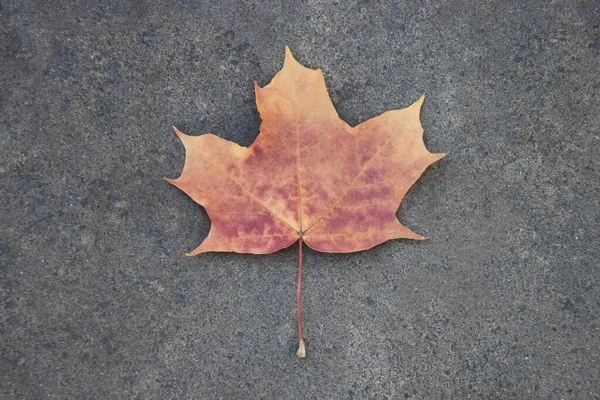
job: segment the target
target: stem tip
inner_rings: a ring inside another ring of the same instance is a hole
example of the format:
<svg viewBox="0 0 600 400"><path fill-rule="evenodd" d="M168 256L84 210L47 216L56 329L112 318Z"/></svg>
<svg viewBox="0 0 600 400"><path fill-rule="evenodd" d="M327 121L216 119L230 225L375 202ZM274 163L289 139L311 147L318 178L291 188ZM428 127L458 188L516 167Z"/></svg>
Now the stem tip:
<svg viewBox="0 0 600 400"><path fill-rule="evenodd" d="M302 338L299 342L299 347L297 353L296 353L299 358L305 358L306 356L306 351L304 339L303 341Z"/></svg>

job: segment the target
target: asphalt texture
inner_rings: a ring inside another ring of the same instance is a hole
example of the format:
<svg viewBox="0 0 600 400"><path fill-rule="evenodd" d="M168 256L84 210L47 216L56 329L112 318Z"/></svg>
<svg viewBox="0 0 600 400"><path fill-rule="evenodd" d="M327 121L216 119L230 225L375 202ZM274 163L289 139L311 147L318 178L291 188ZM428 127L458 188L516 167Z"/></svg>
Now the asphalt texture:
<svg viewBox="0 0 600 400"><path fill-rule="evenodd" d="M597 1L498 1L354 2L304 1L280 3L261 1L238 2L0 1L0 398L5 399L172 399L600 399L600 63L600 6ZM210 222L205 210L163 179L180 175L185 151L172 131L172 124L189 134L211 133L247 146L258 136L259 118L254 102L253 80L264 86L281 67L286 44L304 65L322 69L339 116L353 126L386 111L407 106L426 93L422 117L428 149L449 155L428 169L402 202L398 215L408 228L431 238L427 241L393 240L364 252L345 254L304 253L303 310L308 358L298 360L295 309L297 245L270 255L214 253L185 257L208 233Z"/></svg>

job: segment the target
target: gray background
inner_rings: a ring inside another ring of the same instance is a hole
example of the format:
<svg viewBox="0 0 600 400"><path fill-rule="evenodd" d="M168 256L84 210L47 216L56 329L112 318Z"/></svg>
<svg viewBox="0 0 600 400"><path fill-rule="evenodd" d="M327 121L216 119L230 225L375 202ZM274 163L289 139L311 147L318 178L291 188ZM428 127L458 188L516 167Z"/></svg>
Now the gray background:
<svg viewBox="0 0 600 400"><path fill-rule="evenodd" d="M599 199L600 166L599 97L600 5L591 1L288 2L68 2L0 1L0 302L0 398L165 398L463 399L472 398L599 399L600 223ZM387 110L406 106L427 92L422 114L427 147L449 155L428 169L403 202L398 215L407 226L431 239L424 242L394 240L360 253L337 255L305 251L303 309L309 357L296 359L295 295L297 246L266 256L222 253L185 257L206 235L211 224L204 210L161 178L179 176L185 151L171 130L171 124L192 135L209 132L248 146L258 134L259 120L253 98L253 80L264 86L281 67L286 43L305 66L323 69L333 102L344 120L354 125Z"/></svg>

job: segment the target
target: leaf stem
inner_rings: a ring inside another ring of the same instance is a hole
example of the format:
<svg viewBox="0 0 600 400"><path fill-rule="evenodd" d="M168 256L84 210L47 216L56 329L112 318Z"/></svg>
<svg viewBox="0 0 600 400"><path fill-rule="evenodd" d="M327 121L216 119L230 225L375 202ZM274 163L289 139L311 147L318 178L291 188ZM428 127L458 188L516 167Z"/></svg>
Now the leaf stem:
<svg viewBox="0 0 600 400"><path fill-rule="evenodd" d="M301 288L302 266L302 247L303 241L301 236L299 240L298 265L299 265L298 270L297 293L297 307L298 329L299 347L297 353L296 353L299 358L306 358L306 353L305 344L302 331L301 305Z"/></svg>

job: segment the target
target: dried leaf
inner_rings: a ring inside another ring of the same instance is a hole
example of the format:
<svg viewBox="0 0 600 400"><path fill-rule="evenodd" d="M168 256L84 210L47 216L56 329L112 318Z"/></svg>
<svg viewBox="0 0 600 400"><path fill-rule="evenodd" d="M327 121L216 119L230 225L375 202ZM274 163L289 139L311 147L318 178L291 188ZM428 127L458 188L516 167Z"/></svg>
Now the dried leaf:
<svg viewBox="0 0 600 400"><path fill-rule="evenodd" d="M287 47L284 65L269 84L262 88L255 84L257 106L262 120L260 134L248 149L213 135L189 136L174 128L186 149L185 165L180 177L170 181L206 209L212 224L208 237L190 255L213 251L265 254L287 247L299 240L315 250L326 252L351 252L364 250L390 239L401 238L424 239L399 223L395 215L403 196L428 166L445 155L431 153L425 148L419 115L423 97L407 108L386 112L353 128L340 119L329 97L322 72L306 68L297 62Z"/></svg>

